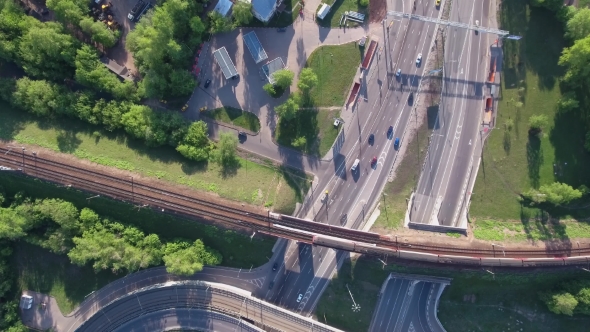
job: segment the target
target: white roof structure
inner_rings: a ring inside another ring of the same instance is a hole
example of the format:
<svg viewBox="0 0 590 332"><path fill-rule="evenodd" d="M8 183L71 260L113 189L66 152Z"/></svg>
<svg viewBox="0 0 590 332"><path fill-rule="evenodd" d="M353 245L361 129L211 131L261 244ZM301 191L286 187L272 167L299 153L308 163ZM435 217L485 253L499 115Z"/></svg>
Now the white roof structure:
<svg viewBox="0 0 590 332"><path fill-rule="evenodd" d="M285 65L283 61L280 57L279 57L270 61L263 65L261 69L271 84L274 84L275 82L273 75L275 72L284 68L285 68Z"/></svg>
<svg viewBox="0 0 590 332"><path fill-rule="evenodd" d="M243 36L243 40L251 54L257 64L262 61L267 59L268 57L258 38L254 31L251 31Z"/></svg>
<svg viewBox="0 0 590 332"><path fill-rule="evenodd" d="M233 4L230 0L219 0L214 10L221 14L224 17L226 17L230 9L232 8Z"/></svg>
<svg viewBox="0 0 590 332"><path fill-rule="evenodd" d="M317 17L320 19L324 19L329 12L331 8L330 6L322 2L321 7L317 13Z"/></svg>
<svg viewBox="0 0 590 332"><path fill-rule="evenodd" d="M221 68L225 78L228 79L238 75L237 70L230 57L225 47L223 47L213 52L214 57Z"/></svg>
<svg viewBox="0 0 590 332"><path fill-rule="evenodd" d="M256 17L263 22L268 22L272 17L275 12L277 5L277 0L252 0L252 9Z"/></svg>

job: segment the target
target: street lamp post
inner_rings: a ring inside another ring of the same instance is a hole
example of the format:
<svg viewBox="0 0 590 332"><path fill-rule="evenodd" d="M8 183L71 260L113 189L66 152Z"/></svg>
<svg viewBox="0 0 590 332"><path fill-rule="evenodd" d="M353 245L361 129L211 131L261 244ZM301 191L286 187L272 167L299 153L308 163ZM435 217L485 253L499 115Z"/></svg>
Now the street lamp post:
<svg viewBox="0 0 590 332"><path fill-rule="evenodd" d="M348 284L346 284L346 287L353 302L352 309L353 312L357 312L360 311L361 308L360 305L355 302L351 292L348 286Z"/></svg>
<svg viewBox="0 0 590 332"><path fill-rule="evenodd" d="M32 153L34 157L34 161L35 175L37 175L36 162L37 156L37 152L33 151Z"/></svg>

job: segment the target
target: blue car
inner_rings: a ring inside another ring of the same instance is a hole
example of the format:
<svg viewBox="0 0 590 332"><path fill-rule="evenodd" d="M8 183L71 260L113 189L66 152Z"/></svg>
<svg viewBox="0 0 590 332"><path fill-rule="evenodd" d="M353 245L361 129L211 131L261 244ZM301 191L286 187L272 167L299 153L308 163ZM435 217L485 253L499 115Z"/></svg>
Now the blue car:
<svg viewBox="0 0 590 332"><path fill-rule="evenodd" d="M277 28L277 32L286 32L287 29L283 27L284 28Z"/></svg>
<svg viewBox="0 0 590 332"><path fill-rule="evenodd" d="M400 138L398 137L396 137L394 143L394 148L397 149L399 148L400 140Z"/></svg>
<svg viewBox="0 0 590 332"><path fill-rule="evenodd" d="M390 138L393 136L393 126L390 126L387 132L387 137Z"/></svg>

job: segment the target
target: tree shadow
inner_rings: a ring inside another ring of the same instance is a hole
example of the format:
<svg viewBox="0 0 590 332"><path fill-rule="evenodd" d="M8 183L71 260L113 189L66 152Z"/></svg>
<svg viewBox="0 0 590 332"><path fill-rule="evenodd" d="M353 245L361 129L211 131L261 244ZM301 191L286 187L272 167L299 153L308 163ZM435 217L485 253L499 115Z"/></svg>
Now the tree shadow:
<svg viewBox="0 0 590 332"><path fill-rule="evenodd" d="M79 147L82 142L76 135L77 132L60 129L57 133L57 144L60 152L73 153Z"/></svg>
<svg viewBox="0 0 590 332"><path fill-rule="evenodd" d="M235 176L237 172L241 167L242 166L239 159L235 157L230 160L225 160L227 161L222 162L221 167L219 172L221 177L224 179Z"/></svg>
<svg viewBox="0 0 590 332"><path fill-rule="evenodd" d="M530 135L526 146L527 158L528 174L531 185L534 189L539 187L540 173L540 168L544 161L544 157L540 139L537 135Z"/></svg>
<svg viewBox="0 0 590 332"><path fill-rule="evenodd" d="M504 130L503 137L503 148L506 154L508 155L510 154L511 146L511 135L509 131L508 130Z"/></svg>

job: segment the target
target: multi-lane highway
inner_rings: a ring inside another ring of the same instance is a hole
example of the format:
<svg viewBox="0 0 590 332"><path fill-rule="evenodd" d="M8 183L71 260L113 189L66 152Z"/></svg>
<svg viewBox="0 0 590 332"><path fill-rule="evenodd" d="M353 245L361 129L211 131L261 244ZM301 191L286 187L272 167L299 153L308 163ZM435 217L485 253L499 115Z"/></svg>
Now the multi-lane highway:
<svg viewBox="0 0 590 332"><path fill-rule="evenodd" d="M370 69L362 74L363 85L357 106L347 111L354 112L347 129L341 132L340 144L335 147L332 166L319 175L319 181L314 187L311 200L300 215L312 219L317 214L316 221L326 223L358 227L363 214L377 198L386 181L397 153L393 143L396 137L401 138L408 121L423 73L424 67L433 40L435 25L418 21L394 19L391 29L386 29L390 19L373 35L379 39L379 48L372 62ZM347 254L324 248L282 241L281 249L276 252L271 262L279 262L279 270L269 276L266 285L273 281L273 288L261 290L259 294L262 298L293 310L304 315L310 314L315 307L332 274L336 271L336 266ZM426 16L439 17L439 9L434 6L434 1L417 1L415 13ZM389 9L410 12L413 0L394 2ZM357 157L361 162L356 172L349 170ZM320 201L322 194L328 189L328 200L323 205ZM393 136L387 137L387 130L393 125ZM421 52L423 61L416 65L416 58ZM374 144L369 144L368 139L370 134L374 134ZM402 70L399 78L394 75L398 68ZM373 167L370 160L377 157L377 162ZM413 100L408 99L412 93Z"/></svg>
<svg viewBox="0 0 590 332"><path fill-rule="evenodd" d="M410 212L410 222L417 223L465 228L465 221L459 216L467 194L467 184L470 170L477 160L474 156L478 153L475 148L481 149L481 123L484 107L484 95L489 93L485 85L486 76L489 65L489 48L495 37L460 28L446 27L442 101L440 105L437 121L432 135L427 156L413 200ZM488 21L490 6L490 0L477 1L455 0L452 6L450 20L465 23L489 26Z"/></svg>
<svg viewBox="0 0 590 332"><path fill-rule="evenodd" d="M405 331L428 332L441 332L445 331L438 320L436 314L438 299L445 286L449 284L450 280L446 279L429 277L392 274L385 281L381 291L378 304L374 312L369 332L392 332Z"/></svg>

